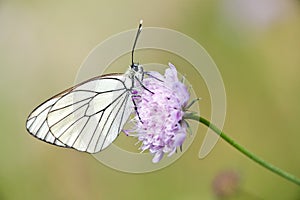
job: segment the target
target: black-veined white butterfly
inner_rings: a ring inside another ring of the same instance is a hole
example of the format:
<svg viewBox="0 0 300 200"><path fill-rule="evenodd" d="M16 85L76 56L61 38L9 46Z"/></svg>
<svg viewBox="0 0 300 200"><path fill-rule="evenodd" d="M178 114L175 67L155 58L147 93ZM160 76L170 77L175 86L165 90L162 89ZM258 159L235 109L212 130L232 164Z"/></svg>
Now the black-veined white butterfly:
<svg viewBox="0 0 300 200"><path fill-rule="evenodd" d="M92 153L98 152L109 146L117 137L130 115L135 105L134 100L131 98L133 89L142 86L142 82L145 74L142 66L133 62L133 56L138 37L142 29L142 19L141 21L134 42L132 52L132 63L127 72L123 74L118 73L102 75L88 80L66 90L52 97L37 107L29 116L26 123L26 127L29 133L38 138L48 143L64 147L73 148L77 150Z"/></svg>

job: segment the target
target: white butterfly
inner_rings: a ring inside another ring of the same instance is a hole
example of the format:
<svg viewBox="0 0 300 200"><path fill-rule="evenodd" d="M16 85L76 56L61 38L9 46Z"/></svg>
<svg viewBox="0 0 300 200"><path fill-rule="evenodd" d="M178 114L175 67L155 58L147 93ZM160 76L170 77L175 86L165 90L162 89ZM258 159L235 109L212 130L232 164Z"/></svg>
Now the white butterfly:
<svg viewBox="0 0 300 200"><path fill-rule="evenodd" d="M137 40L142 28L142 22L141 20L134 43L132 53L132 63L127 72L123 74L116 73L99 76L88 80L64 91L54 96L43 103L34 110L29 116L26 123L26 127L29 133L43 141L59 146L73 148L82 151L93 153L99 152L109 146L116 138L121 131L124 125L128 119L135 105L134 101L131 98L133 89L142 86L144 75L143 67L133 62L133 54Z"/></svg>

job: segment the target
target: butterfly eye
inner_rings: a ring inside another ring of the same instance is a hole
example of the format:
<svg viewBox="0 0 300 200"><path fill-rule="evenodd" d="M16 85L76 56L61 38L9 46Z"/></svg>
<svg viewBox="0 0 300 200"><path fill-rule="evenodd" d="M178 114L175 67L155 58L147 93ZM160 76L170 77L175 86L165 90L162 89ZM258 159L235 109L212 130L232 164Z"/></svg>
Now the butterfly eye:
<svg viewBox="0 0 300 200"><path fill-rule="evenodd" d="M135 63L130 67L136 72L140 71L139 70L139 65Z"/></svg>

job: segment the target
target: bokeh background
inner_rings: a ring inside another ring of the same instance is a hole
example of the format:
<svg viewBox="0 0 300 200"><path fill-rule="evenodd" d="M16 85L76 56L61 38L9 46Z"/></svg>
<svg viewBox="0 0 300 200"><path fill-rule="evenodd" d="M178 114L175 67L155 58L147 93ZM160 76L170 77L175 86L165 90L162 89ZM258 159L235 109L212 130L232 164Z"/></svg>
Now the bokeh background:
<svg viewBox="0 0 300 200"><path fill-rule="evenodd" d="M168 168L148 174L130 174L119 172L102 165L90 155L60 148L43 143L32 137L26 132L25 125L26 118L33 108L47 98L72 85L80 65L91 49L111 35L136 27L137 22L142 18L145 26L165 27L179 31L193 38L205 47L218 66L223 78L226 90L228 106L224 131L243 145L268 161L300 177L300 158L299 154L300 84L300 2L296 0L247 0L179 1L138 0L120 1L115 0L105 1L35 1L1 0L0 5L0 65L1 69L0 86L1 92L0 111L0 199L176 199L300 199L300 188L255 164L226 143L220 140L208 157L200 161L197 156L206 128L201 125L195 141L189 150L176 162ZM210 115L210 108L201 107L201 112L205 117Z"/></svg>

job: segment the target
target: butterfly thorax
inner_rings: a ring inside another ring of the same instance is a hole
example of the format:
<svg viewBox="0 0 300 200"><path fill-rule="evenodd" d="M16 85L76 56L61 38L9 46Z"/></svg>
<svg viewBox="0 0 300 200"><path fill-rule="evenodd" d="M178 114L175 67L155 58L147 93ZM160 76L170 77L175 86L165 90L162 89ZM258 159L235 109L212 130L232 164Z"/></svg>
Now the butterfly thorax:
<svg viewBox="0 0 300 200"><path fill-rule="evenodd" d="M129 68L125 74L125 78L124 83L127 89L131 90L132 88L137 87L135 86L143 81L144 73L144 71L142 65L134 64L130 66L129 67Z"/></svg>

